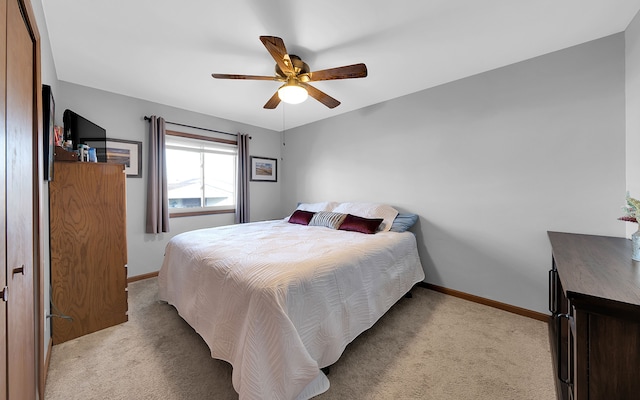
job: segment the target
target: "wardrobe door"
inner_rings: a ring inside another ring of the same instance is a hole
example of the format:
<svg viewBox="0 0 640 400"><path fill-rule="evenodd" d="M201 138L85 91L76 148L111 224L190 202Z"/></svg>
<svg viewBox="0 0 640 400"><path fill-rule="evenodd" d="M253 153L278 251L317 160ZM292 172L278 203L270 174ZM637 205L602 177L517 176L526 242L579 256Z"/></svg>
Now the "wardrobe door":
<svg viewBox="0 0 640 400"><path fill-rule="evenodd" d="M6 67L6 16L7 0L0 0L0 113L0 289L3 295L0 301L0 360L4 360L0 364L0 400L6 400L7 392L7 337L6 333L7 327L7 304L4 300L4 290L6 286L6 230L5 211L6 187L5 183L6 167L6 142L5 119Z"/></svg>
<svg viewBox="0 0 640 400"><path fill-rule="evenodd" d="M37 137L36 102L36 70L35 65L36 43L25 17L20 0L8 0L7 19L6 106L6 223L7 284L9 292L9 298L7 302L7 319L8 399L36 399L36 335L35 324L36 318L34 276L35 237L34 222L34 199L35 189L34 152L35 141Z"/></svg>

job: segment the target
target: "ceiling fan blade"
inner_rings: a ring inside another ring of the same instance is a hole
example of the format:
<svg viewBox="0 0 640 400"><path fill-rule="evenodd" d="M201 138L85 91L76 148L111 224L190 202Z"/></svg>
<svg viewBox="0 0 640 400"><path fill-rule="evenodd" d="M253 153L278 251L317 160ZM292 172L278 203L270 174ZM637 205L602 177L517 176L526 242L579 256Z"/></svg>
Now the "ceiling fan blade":
<svg viewBox="0 0 640 400"><path fill-rule="evenodd" d="M287 75L294 74L293 66L290 58L287 52L284 42L281 38L272 36L260 36L260 40L274 59L282 71Z"/></svg>
<svg viewBox="0 0 640 400"><path fill-rule="evenodd" d="M299 83L299 85L305 88L310 96L317 100L329 108L333 109L342 103L339 101L316 88L308 84L303 83Z"/></svg>
<svg viewBox="0 0 640 400"><path fill-rule="evenodd" d="M315 81L330 80L341 79L362 78L367 76L367 69L365 64L360 63L347 66L332 68L308 73L309 79L307 80L311 82Z"/></svg>
<svg viewBox="0 0 640 400"><path fill-rule="evenodd" d="M249 75L227 74L220 74L214 73L213 72L212 77L218 79L234 79L257 80L268 80L273 81L278 80L278 78L274 76L261 76Z"/></svg>
<svg viewBox="0 0 640 400"><path fill-rule="evenodd" d="M263 107L263 108L268 109L275 109L279 104L281 100L280 99L278 95L278 94L277 90L274 94L267 102Z"/></svg>

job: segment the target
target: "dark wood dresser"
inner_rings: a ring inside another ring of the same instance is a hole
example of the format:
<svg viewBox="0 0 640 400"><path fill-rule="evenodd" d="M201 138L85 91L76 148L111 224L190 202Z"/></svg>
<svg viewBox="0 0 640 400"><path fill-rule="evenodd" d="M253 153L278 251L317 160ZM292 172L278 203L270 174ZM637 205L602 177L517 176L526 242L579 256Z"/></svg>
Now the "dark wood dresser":
<svg viewBox="0 0 640 400"><path fill-rule="evenodd" d="M552 316L550 327L552 352L559 398L576 400L625 399L640 398L640 262L631 260L631 241L624 238L609 237L553 232L548 232L552 248L552 269L549 273L549 306Z"/></svg>

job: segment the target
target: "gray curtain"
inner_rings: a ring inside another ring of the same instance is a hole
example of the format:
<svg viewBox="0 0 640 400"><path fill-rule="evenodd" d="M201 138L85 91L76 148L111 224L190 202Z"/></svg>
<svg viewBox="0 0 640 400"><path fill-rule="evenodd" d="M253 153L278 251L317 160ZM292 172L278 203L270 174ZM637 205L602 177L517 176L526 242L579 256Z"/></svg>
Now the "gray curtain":
<svg viewBox="0 0 640 400"><path fill-rule="evenodd" d="M238 149L238 174L236 196L235 223L245 223L250 221L249 210L249 192L250 170L251 168L249 155L248 144L250 137L246 134L242 134L238 133L237 137Z"/></svg>
<svg viewBox="0 0 640 400"><path fill-rule="evenodd" d="M169 219L165 147L165 121L162 117L150 116L149 143L149 161L148 174L147 199L146 233L154 233L169 232Z"/></svg>

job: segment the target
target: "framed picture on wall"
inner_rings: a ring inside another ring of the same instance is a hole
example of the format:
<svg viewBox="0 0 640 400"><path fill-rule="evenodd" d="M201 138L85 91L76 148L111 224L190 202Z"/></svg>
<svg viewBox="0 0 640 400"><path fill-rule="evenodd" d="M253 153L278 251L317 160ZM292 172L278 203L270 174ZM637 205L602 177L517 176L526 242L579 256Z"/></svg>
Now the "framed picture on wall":
<svg viewBox="0 0 640 400"><path fill-rule="evenodd" d="M108 139L97 140L85 139L84 143L91 147L96 148L97 158L99 162L115 163L124 164L127 177L142 178L142 142L119 139Z"/></svg>
<svg viewBox="0 0 640 400"><path fill-rule="evenodd" d="M250 181L258 181L277 182L277 159L264 157L250 156L251 166L251 172Z"/></svg>
<svg viewBox="0 0 640 400"><path fill-rule="evenodd" d="M54 129L55 104L50 85L42 85L43 105L43 154L44 180L49 181L53 181L54 171L54 136L55 138Z"/></svg>

